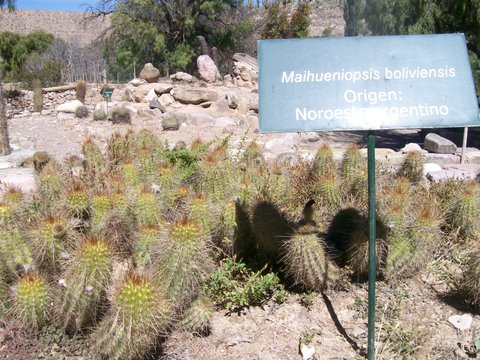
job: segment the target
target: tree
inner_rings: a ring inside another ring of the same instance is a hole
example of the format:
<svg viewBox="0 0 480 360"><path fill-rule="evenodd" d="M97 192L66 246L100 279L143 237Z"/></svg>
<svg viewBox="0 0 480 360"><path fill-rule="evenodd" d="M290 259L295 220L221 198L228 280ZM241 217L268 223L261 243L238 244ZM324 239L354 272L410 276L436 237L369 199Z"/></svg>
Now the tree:
<svg viewBox="0 0 480 360"><path fill-rule="evenodd" d="M0 155L8 155L11 151L9 143L8 129L8 125L6 115L5 104L5 100L3 94L3 80L1 70L0 73ZM13 10L15 5L14 0L0 0L0 10L6 6L9 10Z"/></svg>

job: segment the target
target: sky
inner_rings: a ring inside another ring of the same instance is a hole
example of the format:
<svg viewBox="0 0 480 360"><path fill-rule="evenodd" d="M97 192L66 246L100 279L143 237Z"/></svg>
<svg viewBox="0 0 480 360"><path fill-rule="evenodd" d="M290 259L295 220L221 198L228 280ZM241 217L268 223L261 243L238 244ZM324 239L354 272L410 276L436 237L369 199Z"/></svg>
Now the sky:
<svg viewBox="0 0 480 360"><path fill-rule="evenodd" d="M16 8L21 9L45 10L68 11L85 11L85 6L81 5L88 4L94 4L98 1L94 0L16 0Z"/></svg>

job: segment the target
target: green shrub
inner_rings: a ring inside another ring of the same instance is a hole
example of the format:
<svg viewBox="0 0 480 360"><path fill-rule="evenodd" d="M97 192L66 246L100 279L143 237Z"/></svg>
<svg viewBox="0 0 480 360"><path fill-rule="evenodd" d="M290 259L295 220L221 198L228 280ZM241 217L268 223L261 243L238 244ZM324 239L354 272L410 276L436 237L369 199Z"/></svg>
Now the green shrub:
<svg viewBox="0 0 480 360"><path fill-rule="evenodd" d="M264 270L254 272L247 268L245 264L241 262L236 262L234 259L228 258L222 262L209 281L204 287L205 292L214 303L214 304L230 311L236 311L251 306L259 305L273 298L282 303L286 297L286 292L277 275L272 272L264 274Z"/></svg>

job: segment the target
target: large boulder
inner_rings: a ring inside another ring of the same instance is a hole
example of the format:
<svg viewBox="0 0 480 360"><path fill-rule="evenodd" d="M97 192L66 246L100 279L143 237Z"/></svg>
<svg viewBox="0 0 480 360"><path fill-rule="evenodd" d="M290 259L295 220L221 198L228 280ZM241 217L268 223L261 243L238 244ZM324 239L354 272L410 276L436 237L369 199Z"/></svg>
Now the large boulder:
<svg viewBox="0 0 480 360"><path fill-rule="evenodd" d="M457 146L451 141L437 134L433 133L430 133L426 135L424 142L424 148L429 151L434 153L441 154L453 154L457 151Z"/></svg>
<svg viewBox="0 0 480 360"><path fill-rule="evenodd" d="M77 100L73 100L57 106L56 111L59 113L75 113L78 107L83 106L83 104L81 101Z"/></svg>
<svg viewBox="0 0 480 360"><path fill-rule="evenodd" d="M219 72L217 67L212 59L207 55L202 55L197 58L197 66L200 77L202 79L206 81L211 83L216 81L219 76Z"/></svg>
<svg viewBox="0 0 480 360"><path fill-rule="evenodd" d="M160 95L168 93L173 89L173 84L167 83L158 83L157 85L156 83L154 89L157 94Z"/></svg>
<svg viewBox="0 0 480 360"><path fill-rule="evenodd" d="M140 73L139 78L143 79L149 83L152 83L157 82L160 77L160 71L154 67L152 63L148 63L144 65L144 67Z"/></svg>
<svg viewBox="0 0 480 360"><path fill-rule="evenodd" d="M212 101L216 101L218 98L218 93L214 91L202 88L196 89L185 89L175 88L172 92L173 97L178 101L185 104L192 104L197 105L205 102Z"/></svg>

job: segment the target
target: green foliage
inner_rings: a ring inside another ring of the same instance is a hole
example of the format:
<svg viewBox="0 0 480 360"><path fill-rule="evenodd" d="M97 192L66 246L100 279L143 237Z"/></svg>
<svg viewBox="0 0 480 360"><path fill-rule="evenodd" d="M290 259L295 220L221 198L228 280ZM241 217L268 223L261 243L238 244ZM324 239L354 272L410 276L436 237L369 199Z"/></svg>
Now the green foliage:
<svg viewBox="0 0 480 360"><path fill-rule="evenodd" d="M265 25L261 33L262 39L303 38L308 37L308 30L310 23L311 6L306 2L299 2L296 7L290 19L287 8L279 2L276 2L268 7L266 16L267 20Z"/></svg>
<svg viewBox="0 0 480 360"><path fill-rule="evenodd" d="M279 282L278 276L272 272L264 274L264 270L254 272L241 262L236 262L234 259L228 258L221 263L219 268L214 272L209 282L204 287L205 292L214 304L230 311L237 311L250 306L259 305L266 302L272 298L281 301L285 300L285 291L283 287Z"/></svg>
<svg viewBox="0 0 480 360"><path fill-rule="evenodd" d="M17 33L7 32L0 33L0 57L4 60L2 61L0 71L4 72L6 81L18 80L22 71L22 67L29 57L35 53L39 53L48 47L54 39L53 35L49 34L42 30L38 30L27 35L21 35Z"/></svg>

